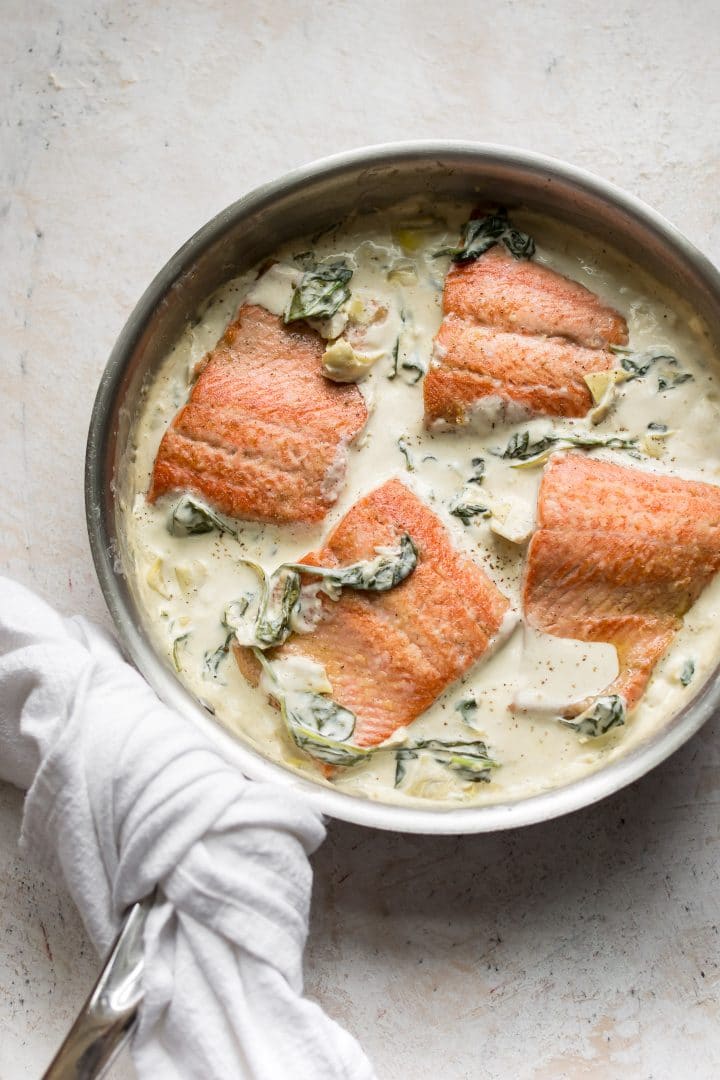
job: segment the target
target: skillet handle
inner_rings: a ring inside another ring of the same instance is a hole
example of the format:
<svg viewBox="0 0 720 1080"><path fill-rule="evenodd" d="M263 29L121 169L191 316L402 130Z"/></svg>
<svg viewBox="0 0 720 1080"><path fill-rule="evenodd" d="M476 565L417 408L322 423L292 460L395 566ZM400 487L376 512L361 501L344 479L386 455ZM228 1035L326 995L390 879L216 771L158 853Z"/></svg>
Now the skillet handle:
<svg viewBox="0 0 720 1080"><path fill-rule="evenodd" d="M153 900L152 896L133 905L128 911L121 931L89 996L71 1029L44 1075L42 1080L95 1080L103 1075L131 1034L143 995L142 977L144 972L143 933L145 922Z"/></svg>

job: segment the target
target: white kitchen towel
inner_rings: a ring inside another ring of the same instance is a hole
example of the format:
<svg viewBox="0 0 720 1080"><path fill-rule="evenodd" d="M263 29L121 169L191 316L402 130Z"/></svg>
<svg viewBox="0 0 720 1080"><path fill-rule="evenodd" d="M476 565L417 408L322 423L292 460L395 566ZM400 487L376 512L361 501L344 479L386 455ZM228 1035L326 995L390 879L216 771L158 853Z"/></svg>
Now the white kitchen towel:
<svg viewBox="0 0 720 1080"><path fill-rule="evenodd" d="M158 887L158 898L145 926L145 998L131 1051L141 1079L194 1078L205 1080L337 1080L372 1080L373 1070L354 1039L302 994L302 955L307 933L311 877L308 857L325 838L321 816L287 788L247 781L193 725L164 706L107 635L81 618L64 619L28 589L0 576L0 777L28 790L21 842L58 865L98 950L105 951L117 933L126 907Z"/></svg>

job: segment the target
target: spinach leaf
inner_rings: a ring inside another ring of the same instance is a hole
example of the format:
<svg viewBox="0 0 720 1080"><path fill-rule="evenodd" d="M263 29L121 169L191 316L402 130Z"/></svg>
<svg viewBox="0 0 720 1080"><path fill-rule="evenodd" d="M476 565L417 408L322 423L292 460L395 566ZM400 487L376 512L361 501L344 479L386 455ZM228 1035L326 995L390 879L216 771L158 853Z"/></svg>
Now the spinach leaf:
<svg viewBox="0 0 720 1080"><path fill-rule="evenodd" d="M330 765L349 767L367 758L371 751L353 745L347 742L355 730L356 718L354 713L335 702L328 696L311 692L285 692L274 674L273 666L261 649L255 647L253 651L272 685L272 695L278 703L289 734L301 750L316 759Z"/></svg>
<svg viewBox="0 0 720 1080"><path fill-rule="evenodd" d="M228 526L211 508L191 494L185 493L174 507L166 527L172 536L183 537L205 534L217 528L221 532L229 532L236 535Z"/></svg>
<svg viewBox="0 0 720 1080"><path fill-rule="evenodd" d="M181 672L182 666L180 659L180 646L186 647L186 643L190 636L190 631L188 631L175 638L172 643L172 652L173 664L177 672Z"/></svg>
<svg viewBox="0 0 720 1080"><path fill-rule="evenodd" d="M276 570L268 577L265 595L259 612L255 630L255 636L261 648L268 648L282 644L290 634L290 616L300 596L301 581L299 573L295 570L283 565Z"/></svg>
<svg viewBox="0 0 720 1080"><path fill-rule="evenodd" d="M392 366L390 372L386 375L387 379L392 381L397 377L398 371L398 362L400 342L400 338L399 335L396 339L392 352Z"/></svg>
<svg viewBox="0 0 720 1080"><path fill-rule="evenodd" d="M508 228L502 236L503 243L514 257L520 259L531 259L535 252L535 243L532 237L514 228Z"/></svg>
<svg viewBox="0 0 720 1080"><path fill-rule="evenodd" d="M484 505L477 503L472 503L464 502L457 500L450 508L450 514L459 518L462 522L464 526L469 526L475 517L489 518L492 515L490 509Z"/></svg>
<svg viewBox="0 0 720 1080"><path fill-rule="evenodd" d="M658 375L658 393L671 390L694 378L692 373L681 370L678 359L674 355L650 352L635 354L629 352L621 356L620 365L628 373L628 381L646 376L652 366L660 362L664 362L663 368Z"/></svg>
<svg viewBox="0 0 720 1080"><path fill-rule="evenodd" d="M420 358L419 354L416 353L400 362L400 371L408 373L408 378L404 380L411 385L416 385L427 371L427 363Z"/></svg>
<svg viewBox="0 0 720 1080"><path fill-rule="evenodd" d="M331 317L350 296L350 291L347 285L354 273L343 261L331 264L321 266L306 271L294 291L284 319L286 324L302 319L322 319Z"/></svg>
<svg viewBox="0 0 720 1080"><path fill-rule="evenodd" d="M395 756L396 763L395 768L394 787L399 787L407 774L407 765L409 761L414 760L418 758L418 753L413 749L402 748L396 751Z"/></svg>
<svg viewBox="0 0 720 1080"><path fill-rule="evenodd" d="M399 374L403 374L403 381L410 385L416 385L427 371L428 361L422 358L418 352L414 352L410 355L401 359L401 345L403 330L395 340L392 352L392 367L385 377L390 381L394 380ZM404 328L408 320L408 313L404 310L400 310L400 316L401 322Z"/></svg>
<svg viewBox="0 0 720 1080"><path fill-rule="evenodd" d="M243 558L240 563L251 569L257 575L260 586L260 595L256 613L252 616L248 614L252 595L246 595L228 605L225 610L222 621L227 628L233 631L239 643L247 647L269 648L282 644L290 634L290 615L300 596L300 575L293 571L288 572L282 565L269 576L259 564Z"/></svg>
<svg viewBox="0 0 720 1080"><path fill-rule="evenodd" d="M679 681L683 687L687 687L691 682L695 672L695 662L691 659L687 659L683 665L679 675Z"/></svg>
<svg viewBox="0 0 720 1080"><path fill-rule="evenodd" d="M393 588L407 578L417 565L417 550L409 534L402 534L397 548L376 549L380 553L373 559L363 560L345 567L326 568L303 564L283 564L297 571L319 576L332 586L341 588L346 587L361 591L383 592Z"/></svg>
<svg viewBox="0 0 720 1080"><path fill-rule="evenodd" d="M204 655L203 666L203 679L217 679L220 665L224 659L228 656L231 643L236 634L232 630L226 637L224 642L217 648L213 651L207 650Z"/></svg>
<svg viewBox="0 0 720 1080"><path fill-rule="evenodd" d="M627 353L621 356L620 364L623 369L628 375L628 381L638 378L644 377L654 363L660 360L676 359L666 355L649 353L645 353L637 354Z"/></svg>
<svg viewBox="0 0 720 1080"><path fill-rule="evenodd" d="M690 372L679 370L678 371L672 370L678 366L678 361L671 357L667 362L667 366L664 371L660 372L658 376L658 392L662 392L674 389L688 381L694 380L694 376Z"/></svg>
<svg viewBox="0 0 720 1080"><path fill-rule="evenodd" d="M478 708L477 699L471 695L466 698L460 700L454 705L455 711L460 713L464 722L468 723L470 718L474 716Z"/></svg>
<svg viewBox="0 0 720 1080"><path fill-rule="evenodd" d="M526 460L533 457L554 445L557 441L556 437L548 435L532 443L529 430L514 434L509 440L504 450L500 456L504 459L513 459Z"/></svg>
<svg viewBox="0 0 720 1080"><path fill-rule="evenodd" d="M446 742L436 739L420 740L410 746L396 751L396 785L403 780L406 769L406 763L410 758L418 756L418 752L429 752L436 762L449 768L465 781L476 782L490 782L492 769L499 767L498 763L489 757L486 745L482 740ZM400 781L397 777L398 769L397 756L401 755Z"/></svg>
<svg viewBox="0 0 720 1080"><path fill-rule="evenodd" d="M581 736L595 738L603 735L616 726L621 726L625 724L626 712L624 700L618 695L610 695L603 697L599 697L590 707L573 719L561 718L563 724L572 728Z"/></svg>
<svg viewBox="0 0 720 1080"><path fill-rule="evenodd" d="M484 477L485 471L485 459L481 457L475 457L471 459L472 473L470 477L468 478L467 483L474 483L481 484Z"/></svg>
<svg viewBox="0 0 720 1080"><path fill-rule="evenodd" d="M306 271L315 269L317 265L317 261L314 252L308 250L293 254L293 261L302 269Z"/></svg>
<svg viewBox="0 0 720 1080"><path fill-rule="evenodd" d="M454 248L447 248L435 253L439 255L450 255L455 263L464 263L476 259L501 241L514 258L530 259L535 253L535 244L532 238L511 226L505 209L501 208L494 213L481 218L471 219L465 225L460 245Z"/></svg>
<svg viewBox="0 0 720 1080"><path fill-rule="evenodd" d="M248 610L254 594L247 594L227 605L222 620L224 626L233 631L239 643L247 647L269 648L283 643L290 634L289 620L292 609L300 595L300 579L298 574L286 575L280 573L282 567L268 576L262 566L248 559L240 559L239 563L251 569L258 579L260 592L256 613L252 616Z"/></svg>
<svg viewBox="0 0 720 1080"><path fill-rule="evenodd" d="M407 578L417 565L417 550L410 536L403 533L397 547L378 548L376 557L343 567L327 568L301 563L283 563L268 576L260 565L248 560L240 560L256 573L260 582L261 594L255 619L248 618L249 597L234 601L225 609L223 624L234 632L240 644L262 650L283 644L291 634L291 618L301 598L301 574L308 574L323 579L323 585L334 600L339 597L332 592L346 587L361 591L383 592L393 588Z"/></svg>
<svg viewBox="0 0 720 1080"><path fill-rule="evenodd" d="M250 597L246 595L239 599L228 604L225 610L222 620L222 624L227 628L235 632L240 621L247 611L250 603Z"/></svg>
<svg viewBox="0 0 720 1080"><path fill-rule="evenodd" d="M315 732L325 738L337 741L347 741L355 730L356 718L354 713L333 701L330 697L312 692L295 692L284 694L283 705L285 718L290 725Z"/></svg>
<svg viewBox="0 0 720 1080"><path fill-rule="evenodd" d="M296 725L290 725L290 734L300 749L314 758L328 765L349 767L357 764L367 759L372 751L350 744L346 744L326 737L311 729L304 728Z"/></svg>
<svg viewBox="0 0 720 1080"><path fill-rule="evenodd" d="M525 430L512 436L503 451L495 452L497 456L517 462L510 467L518 468L529 467L544 463L554 450L577 448L590 449L601 447L631 451L636 451L638 437L626 438L615 435L561 433L556 435L547 435L532 442L529 431Z"/></svg>
<svg viewBox="0 0 720 1080"><path fill-rule="evenodd" d="M406 464L406 469L411 472L415 470L414 458L408 444L407 439L404 435L397 440L397 444L398 448L405 458Z"/></svg>

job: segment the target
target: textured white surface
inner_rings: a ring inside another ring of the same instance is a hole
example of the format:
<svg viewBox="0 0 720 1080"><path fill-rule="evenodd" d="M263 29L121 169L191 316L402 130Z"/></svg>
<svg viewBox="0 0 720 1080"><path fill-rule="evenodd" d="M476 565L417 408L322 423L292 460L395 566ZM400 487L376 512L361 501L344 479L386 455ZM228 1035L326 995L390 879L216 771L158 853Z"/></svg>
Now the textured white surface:
<svg viewBox="0 0 720 1080"><path fill-rule="evenodd" d="M121 325L152 275L193 231L242 192L292 166L343 148L404 137L463 137L526 146L587 166L657 206L709 255L720 259L720 93L716 50L720 11L711 0L694 3L480 2L274 3L221 0L201 4L72 0L24 5L2 0L0 42L2 331L1 566L61 606L107 622L86 543L81 483L85 433L97 379ZM316 861L315 927L306 961L309 990L362 1040L383 1078L395 1076L532 1080L696 1077L703 1080L720 1074L718 934L720 759L718 720L651 777L595 808L521 833L456 840L392 837L335 824ZM0 1078L37 1077L90 985L97 964L62 886L15 852L22 800L12 788L0 791Z"/></svg>

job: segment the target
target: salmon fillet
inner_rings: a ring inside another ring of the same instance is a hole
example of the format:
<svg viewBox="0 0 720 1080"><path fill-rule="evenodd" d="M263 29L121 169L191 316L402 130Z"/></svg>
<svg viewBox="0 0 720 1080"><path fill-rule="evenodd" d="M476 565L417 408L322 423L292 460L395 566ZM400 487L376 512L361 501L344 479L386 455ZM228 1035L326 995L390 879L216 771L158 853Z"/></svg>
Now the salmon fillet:
<svg viewBox="0 0 720 1080"><path fill-rule="evenodd" d="M582 285L533 260L514 258L497 245L475 260L460 264L452 264L446 278L443 303L444 314L452 314L503 330L531 334L563 337L589 348L605 348L609 345L625 345L628 339L626 322L618 312L602 303L597 296Z"/></svg>
<svg viewBox="0 0 720 1080"><path fill-rule="evenodd" d="M523 598L526 620L532 628L560 637L613 644L618 652L619 675L605 693L622 695L629 710L641 698L654 667L671 642L686 613L720 567L720 487L658 475L575 454L553 456L545 469L538 500L538 528L529 545Z"/></svg>
<svg viewBox="0 0 720 1080"><path fill-rule="evenodd" d="M375 557L375 547L394 544L404 532L410 535L418 551L418 565L405 581L385 593L367 593L344 589L339 602L323 598L323 616L314 632L295 636L268 654L271 660L300 655L324 665L332 687L333 700L355 712L357 721L352 741L360 746L375 746L412 721L485 653L501 626L510 604L475 561L456 551L447 532L435 514L401 482L392 479L357 502L330 534L325 547L302 560L309 565L337 566ZM250 681L257 684L260 669L251 651L237 646L235 652L241 670Z"/></svg>
<svg viewBox="0 0 720 1080"><path fill-rule="evenodd" d="M514 258L497 245L474 261L452 265L445 280L443 307L445 317L435 340L434 357L424 384L425 418L427 427L439 422L453 426L468 423L477 407L490 398L501 405L497 418L537 415L583 417L592 406L592 397L582 376L615 367L615 358L607 346L627 343L628 337L626 321L585 287L532 260Z"/></svg>
<svg viewBox="0 0 720 1080"><path fill-rule="evenodd" d="M148 498L152 502L168 491L187 490L205 497L216 509L233 517L274 523L313 522L322 519L336 500L343 481L348 446L364 426L369 414L357 386L333 384L321 375L321 360L326 342L307 325L289 326L260 306L244 304L205 363L186 405L180 410L163 437L157 454Z"/></svg>
<svg viewBox="0 0 720 1080"><path fill-rule="evenodd" d="M500 398L529 415L584 416L591 407L592 399L583 375L608 370L615 366L615 358L610 351L583 347L561 337L547 337L499 331L450 314L444 320L435 340L435 353L443 358L439 365L431 367L425 379L424 391L426 415L431 422L442 420L450 424L466 424L478 402L489 397Z"/></svg>

